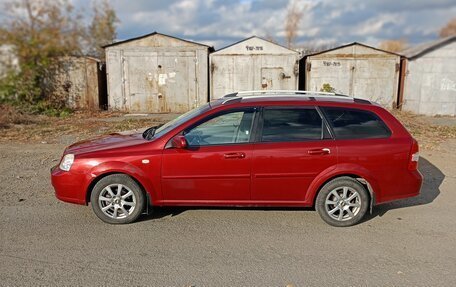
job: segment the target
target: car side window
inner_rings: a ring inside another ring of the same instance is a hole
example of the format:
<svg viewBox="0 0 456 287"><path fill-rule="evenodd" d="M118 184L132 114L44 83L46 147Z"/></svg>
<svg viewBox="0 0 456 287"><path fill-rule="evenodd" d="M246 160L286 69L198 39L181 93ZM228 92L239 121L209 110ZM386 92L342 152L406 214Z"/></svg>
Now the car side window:
<svg viewBox="0 0 456 287"><path fill-rule="evenodd" d="M246 143L250 141L251 132L252 128L254 111L236 111L223 114L212 118L183 133L187 141L190 146L195 146L218 145L223 144Z"/></svg>
<svg viewBox="0 0 456 287"><path fill-rule="evenodd" d="M384 138L388 137L392 134L384 122L376 115L372 112L353 109L337 108L332 108L326 107L321 109L323 109L334 131L336 139L356 139L379 138Z"/></svg>
<svg viewBox="0 0 456 287"><path fill-rule="evenodd" d="M266 108L263 112L263 127L261 139L262 142L277 142L296 141L319 140L323 138L323 122L321 117L315 108Z"/></svg>

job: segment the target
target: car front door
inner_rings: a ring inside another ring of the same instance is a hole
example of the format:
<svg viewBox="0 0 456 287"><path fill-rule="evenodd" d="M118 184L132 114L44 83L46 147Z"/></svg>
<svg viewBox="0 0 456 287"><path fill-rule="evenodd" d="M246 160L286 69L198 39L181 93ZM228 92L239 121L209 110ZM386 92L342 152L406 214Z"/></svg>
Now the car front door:
<svg viewBox="0 0 456 287"><path fill-rule="evenodd" d="M162 188L165 201L176 204L180 202L184 204L227 204L250 199L251 165L253 146L251 134L256 112L253 108L225 111L209 117L181 132L185 137L188 147L183 149L164 148L162 167Z"/></svg>
<svg viewBox="0 0 456 287"><path fill-rule="evenodd" d="M318 110L314 107L264 107L260 124L262 129L254 146L252 168L252 200L288 204L295 202L303 202L308 188L314 178L324 170L335 168L337 161L337 148Z"/></svg>

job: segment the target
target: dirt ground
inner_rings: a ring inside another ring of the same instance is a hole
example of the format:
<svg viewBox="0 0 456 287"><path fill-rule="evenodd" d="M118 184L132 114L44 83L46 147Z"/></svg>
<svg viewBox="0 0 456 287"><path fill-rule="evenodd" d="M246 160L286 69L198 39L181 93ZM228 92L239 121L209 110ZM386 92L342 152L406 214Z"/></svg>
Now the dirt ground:
<svg viewBox="0 0 456 287"><path fill-rule="evenodd" d="M81 111L62 118L39 115L21 115L16 112L12 112L8 119L2 122L0 117L0 142L41 143L53 143L70 144L76 141L105 134L116 132L143 128L162 124L178 116L178 114L139 114L135 115L110 112L83 112ZM3 112L0 104L0 115Z"/></svg>
<svg viewBox="0 0 456 287"><path fill-rule="evenodd" d="M373 214L360 224L349 228L333 228L324 223L313 209L213 208L159 208L136 223L124 226L105 225L86 207L59 202L54 196L48 170L57 163L65 146L74 140L123 129L139 128L165 120L159 114L143 118L111 115L93 117L82 114L54 122L47 119L29 124L20 124L1 130L0 149L0 177L2 196L0 203L0 286L72 285L104 285L195 286L321 286L329 285L344 286L453 286L456 281L456 250L454 246L456 230L455 212L456 202L456 141L450 133L441 135L449 127L431 119L404 115L415 120L406 123L415 131L420 125L424 128L415 136L420 140L425 135L435 137L426 139L419 165L425 179L420 197L374 207Z"/></svg>

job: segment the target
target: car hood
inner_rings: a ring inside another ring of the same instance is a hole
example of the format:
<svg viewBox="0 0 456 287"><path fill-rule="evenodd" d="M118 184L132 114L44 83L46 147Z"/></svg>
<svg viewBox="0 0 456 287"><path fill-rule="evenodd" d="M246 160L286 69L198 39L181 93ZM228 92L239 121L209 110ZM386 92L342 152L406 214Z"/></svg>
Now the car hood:
<svg viewBox="0 0 456 287"><path fill-rule="evenodd" d="M141 130L135 130L123 132L115 133L94 138L78 142L71 145L65 150L65 154L71 153L72 154L79 154L104 150L125 147L132 146L149 142L142 137L142 133L145 129Z"/></svg>

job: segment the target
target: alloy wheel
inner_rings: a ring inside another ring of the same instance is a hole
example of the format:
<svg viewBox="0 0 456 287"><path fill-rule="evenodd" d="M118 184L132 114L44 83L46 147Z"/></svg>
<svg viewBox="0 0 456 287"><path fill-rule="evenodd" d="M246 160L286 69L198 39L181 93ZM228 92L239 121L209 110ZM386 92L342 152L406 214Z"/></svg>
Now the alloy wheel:
<svg viewBox="0 0 456 287"><path fill-rule="evenodd" d="M333 219L340 221L346 221L351 219L355 217L359 212L361 208L361 199L360 195L357 191L352 188L345 186L341 187L338 187L329 192L326 198L325 203L325 209L327 214Z"/></svg>
<svg viewBox="0 0 456 287"><path fill-rule="evenodd" d="M104 214L111 218L116 219L120 219L128 217L135 209L137 201L135 195L131 189L126 186L122 184L111 184L102 189L98 197L98 203L101 210Z"/></svg>

